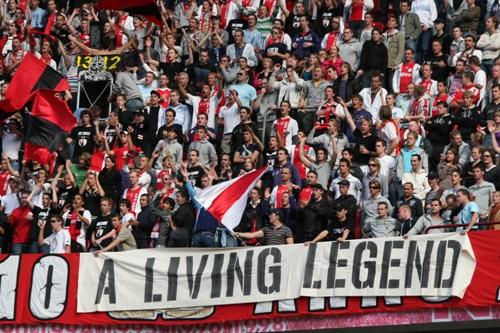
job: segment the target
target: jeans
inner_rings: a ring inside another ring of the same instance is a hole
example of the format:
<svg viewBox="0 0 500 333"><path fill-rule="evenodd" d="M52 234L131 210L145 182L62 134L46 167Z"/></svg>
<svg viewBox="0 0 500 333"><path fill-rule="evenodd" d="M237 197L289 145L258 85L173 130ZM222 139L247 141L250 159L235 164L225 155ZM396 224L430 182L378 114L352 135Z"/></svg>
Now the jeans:
<svg viewBox="0 0 500 333"><path fill-rule="evenodd" d="M19 254L26 253L30 253L31 248L30 243L16 243L12 244L12 254Z"/></svg>
<svg viewBox="0 0 500 333"><path fill-rule="evenodd" d="M198 247L213 248L217 247L215 240L214 234L212 232L206 231L197 231L199 232L195 232L192 238L192 246L194 247Z"/></svg>
<svg viewBox="0 0 500 333"><path fill-rule="evenodd" d="M494 63L494 59L483 59L481 62L481 70L482 68L485 72L487 76L490 76L492 72L492 70Z"/></svg>
<svg viewBox="0 0 500 333"><path fill-rule="evenodd" d="M355 37L359 39L360 35L361 32L365 24L366 23L362 20L358 20L360 21L350 21L348 24L348 25L352 30L354 34Z"/></svg>
<svg viewBox="0 0 500 333"><path fill-rule="evenodd" d="M432 29L428 28L426 31L422 31L419 37L417 47L417 51L416 58L417 62L421 62L422 60L428 52L429 48L430 41L432 36Z"/></svg>
<svg viewBox="0 0 500 333"><path fill-rule="evenodd" d="M407 38L409 39L406 39L405 44L405 48L411 48L415 53L416 51L416 40L411 38Z"/></svg>
<svg viewBox="0 0 500 333"><path fill-rule="evenodd" d="M230 233L228 229L224 228L217 228L215 236L216 247L230 248L231 247L238 247L238 243L235 237Z"/></svg>

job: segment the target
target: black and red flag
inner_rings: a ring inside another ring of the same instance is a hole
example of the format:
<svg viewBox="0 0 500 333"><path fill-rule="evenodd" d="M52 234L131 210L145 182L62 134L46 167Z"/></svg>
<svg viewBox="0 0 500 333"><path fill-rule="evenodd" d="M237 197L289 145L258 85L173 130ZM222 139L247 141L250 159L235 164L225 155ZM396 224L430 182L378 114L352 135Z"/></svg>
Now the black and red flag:
<svg viewBox="0 0 500 333"><path fill-rule="evenodd" d="M100 9L122 10L127 12L131 15L140 15L152 22L158 25L162 25L162 19L160 11L157 5L155 0L98 0L96 4L96 9L102 10Z"/></svg>
<svg viewBox="0 0 500 333"><path fill-rule="evenodd" d="M61 74L36 57L31 53L27 53L15 73L8 87L4 101L0 101L0 120L6 118L12 114L22 109L37 90L44 89L52 90L58 92L62 92L70 89L68 82L64 78Z"/></svg>
<svg viewBox="0 0 500 333"><path fill-rule="evenodd" d="M35 93L31 116L31 121L27 133L24 156L27 161L32 160L36 161L42 164L51 164L56 154L53 153L61 150L67 136L76 125L77 121L67 103L59 97L56 92L49 90L40 90Z"/></svg>

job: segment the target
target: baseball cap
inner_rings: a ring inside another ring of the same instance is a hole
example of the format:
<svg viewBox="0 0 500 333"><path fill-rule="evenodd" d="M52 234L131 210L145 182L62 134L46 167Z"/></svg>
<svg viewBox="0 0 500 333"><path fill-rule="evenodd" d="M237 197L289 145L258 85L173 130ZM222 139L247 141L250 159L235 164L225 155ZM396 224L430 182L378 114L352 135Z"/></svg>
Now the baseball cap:
<svg viewBox="0 0 500 333"><path fill-rule="evenodd" d="M275 208L270 211L270 215L271 214L275 213L274 214L278 215L280 221L283 221L284 219L283 212L279 209Z"/></svg>

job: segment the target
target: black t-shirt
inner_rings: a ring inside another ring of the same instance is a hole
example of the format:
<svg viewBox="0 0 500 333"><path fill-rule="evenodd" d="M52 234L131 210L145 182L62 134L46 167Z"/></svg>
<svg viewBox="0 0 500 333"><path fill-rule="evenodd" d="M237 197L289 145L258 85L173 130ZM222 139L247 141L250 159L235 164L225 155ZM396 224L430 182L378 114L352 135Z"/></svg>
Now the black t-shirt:
<svg viewBox="0 0 500 333"><path fill-rule="evenodd" d="M343 222L339 221L335 216L334 218L332 218L328 224L327 229L329 233L328 235L328 239L334 241L338 239L336 238L342 237L343 233L345 229L349 229L350 231L348 236L347 239L354 239L354 218L348 218L344 221Z"/></svg>
<svg viewBox="0 0 500 333"><path fill-rule="evenodd" d="M96 219L94 223L95 238L96 240L104 236L114 229L113 228L111 220L112 215L110 214L105 216L99 215ZM102 241L101 245L103 248L110 244L113 240L112 238L109 238Z"/></svg>
<svg viewBox="0 0 500 333"><path fill-rule="evenodd" d="M70 137L75 141L75 145L74 156L79 156L83 153L88 152L86 153L92 154L94 149L94 140L95 128L92 126L86 127L81 125L74 128L71 133Z"/></svg>
<svg viewBox="0 0 500 333"><path fill-rule="evenodd" d="M41 208L36 206L32 209L34 220L33 218L32 225L30 235L30 241L38 241L39 225L45 221L44 233L44 238L48 237L52 232L49 219L49 216L55 212L50 210L52 208Z"/></svg>
<svg viewBox="0 0 500 333"><path fill-rule="evenodd" d="M142 123L134 123L130 126L133 128L133 132L131 134L132 142L137 146L141 147L143 151L146 150L147 145L149 141L148 133L149 131L149 125L146 121Z"/></svg>
<svg viewBox="0 0 500 333"><path fill-rule="evenodd" d="M447 78L450 72L450 69L447 64L447 60L448 56L444 54L440 56L430 55L424 59L422 65L426 64L430 64L432 69L432 74L431 78L439 82L442 81L446 81ZM438 66L441 61L445 63L444 67Z"/></svg>
<svg viewBox="0 0 500 333"><path fill-rule="evenodd" d="M301 32L300 23L300 17L294 14L290 14L286 20L285 24L286 32L291 36L295 36L299 33Z"/></svg>
<svg viewBox="0 0 500 333"><path fill-rule="evenodd" d="M201 178L204 173L204 169L200 166L193 166L187 168L188 174L188 178L194 186L201 187Z"/></svg>
<svg viewBox="0 0 500 333"><path fill-rule="evenodd" d="M266 55L270 56L269 55L269 53L273 53L276 52L283 55L288 53L287 47L286 44L282 43L271 43L266 49ZM283 59L277 56L272 56L271 58L275 64L278 63L282 63Z"/></svg>
<svg viewBox="0 0 500 333"><path fill-rule="evenodd" d="M58 207L62 209L65 205L71 204L76 193L78 193L78 189L77 188L69 187L59 187L58 196Z"/></svg>
<svg viewBox="0 0 500 333"><path fill-rule="evenodd" d="M337 7L330 9L327 8L319 10L319 14L317 15L317 19L314 25L316 33L321 37L332 30L331 24L333 16L334 17L343 15L343 9L341 5Z"/></svg>
<svg viewBox="0 0 500 333"><path fill-rule="evenodd" d="M118 134L114 126L108 126L105 130L106 139L111 150L114 146L117 138L118 136Z"/></svg>
<svg viewBox="0 0 500 333"><path fill-rule="evenodd" d="M377 140L377 136L371 135L365 137L362 135L360 130L357 127L353 133L356 140L356 144L354 149L355 155L353 159L353 162L365 165L367 164L370 158L370 154L360 154L360 146L364 146L368 151L373 152L375 151L375 141Z"/></svg>
<svg viewBox="0 0 500 333"><path fill-rule="evenodd" d="M101 197L98 190L86 190L83 192L84 202L84 207L88 210L89 210L92 216L96 216L99 215L100 211L100 205Z"/></svg>
<svg viewBox="0 0 500 333"><path fill-rule="evenodd" d="M132 123L134 115L134 112L129 111L125 109L123 110L115 110L119 112L118 113L119 122L123 127L125 129Z"/></svg>

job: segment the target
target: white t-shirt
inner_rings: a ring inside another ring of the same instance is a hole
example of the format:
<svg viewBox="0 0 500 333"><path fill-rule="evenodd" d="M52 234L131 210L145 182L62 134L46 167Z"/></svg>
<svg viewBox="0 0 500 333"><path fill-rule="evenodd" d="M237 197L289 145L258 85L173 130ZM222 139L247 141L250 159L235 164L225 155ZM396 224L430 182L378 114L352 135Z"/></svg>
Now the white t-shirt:
<svg viewBox="0 0 500 333"><path fill-rule="evenodd" d="M224 134L231 134L236 126L241 122L241 119L239 115L239 108L237 103L234 103L232 106L228 107L225 104L220 110L219 117L224 119Z"/></svg>
<svg viewBox="0 0 500 333"><path fill-rule="evenodd" d="M484 97L486 89L487 82L487 78L486 73L482 70L480 69L475 73L474 84L478 84L482 85L482 88L480 90L480 98L477 103L479 106Z"/></svg>
<svg viewBox="0 0 500 333"><path fill-rule="evenodd" d="M380 131L380 136L385 142L388 148L391 144L393 140L397 139L399 137L397 128L396 127L394 123L390 122L389 122L385 124L385 125ZM395 156L395 152L393 150L393 156Z"/></svg>
<svg viewBox="0 0 500 333"><path fill-rule="evenodd" d="M131 228L131 225L128 225L130 223L128 222L135 219L135 215L131 212L130 212L121 217L121 222L123 226L127 225L129 226L127 227Z"/></svg>
<svg viewBox="0 0 500 333"><path fill-rule="evenodd" d="M20 206L18 196L17 198L17 193L11 193L6 195L1 198L2 205L4 206L4 210L5 214L9 216L12 212L12 211Z"/></svg>
<svg viewBox="0 0 500 333"><path fill-rule="evenodd" d="M392 174L395 168L395 158L391 156L387 155L383 156L385 157L377 157L380 163L380 174L384 175L388 177Z"/></svg>
<svg viewBox="0 0 500 333"><path fill-rule="evenodd" d="M51 235L44 239L44 244L46 244L50 246L50 253L53 254L65 253L65 247L71 245L71 237L69 231L66 229L61 229L61 230L57 232L53 232Z"/></svg>

